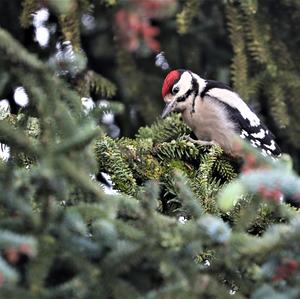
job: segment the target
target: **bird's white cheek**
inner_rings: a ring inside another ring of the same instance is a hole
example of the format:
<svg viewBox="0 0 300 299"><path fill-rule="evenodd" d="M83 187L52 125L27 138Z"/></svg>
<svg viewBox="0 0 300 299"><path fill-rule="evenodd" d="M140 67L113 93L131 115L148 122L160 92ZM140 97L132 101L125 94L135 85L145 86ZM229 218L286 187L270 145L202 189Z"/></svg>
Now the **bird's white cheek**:
<svg viewBox="0 0 300 299"><path fill-rule="evenodd" d="M180 102L179 103L177 102L175 107L174 110L174 111L179 112L184 112L186 109L186 105L184 103Z"/></svg>

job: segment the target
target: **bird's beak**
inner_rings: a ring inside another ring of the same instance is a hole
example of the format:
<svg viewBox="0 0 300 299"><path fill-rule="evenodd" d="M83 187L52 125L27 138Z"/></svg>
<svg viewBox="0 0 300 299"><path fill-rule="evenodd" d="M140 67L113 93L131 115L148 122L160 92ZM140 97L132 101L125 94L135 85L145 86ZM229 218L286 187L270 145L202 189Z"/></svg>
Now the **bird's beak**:
<svg viewBox="0 0 300 299"><path fill-rule="evenodd" d="M167 103L161 115L162 118L164 118L168 116L173 110L174 112L174 110L176 106L176 98L171 101L172 102Z"/></svg>

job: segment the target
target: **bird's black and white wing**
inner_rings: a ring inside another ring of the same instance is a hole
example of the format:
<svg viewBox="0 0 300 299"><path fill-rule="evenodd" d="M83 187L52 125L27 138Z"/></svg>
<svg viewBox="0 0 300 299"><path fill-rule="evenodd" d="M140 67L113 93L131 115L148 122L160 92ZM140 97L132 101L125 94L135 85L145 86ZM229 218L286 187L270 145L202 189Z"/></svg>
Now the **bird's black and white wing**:
<svg viewBox="0 0 300 299"><path fill-rule="evenodd" d="M248 140L253 147L260 148L263 155L266 156L274 156L276 157L281 155L281 151L274 139L274 136L271 131L267 128L265 124L260 121L257 125L251 125L249 120L242 117L237 109L230 107L226 109L230 110L230 114L232 119L234 119L235 123L238 124L238 128L239 132L241 138Z"/></svg>
<svg viewBox="0 0 300 299"><path fill-rule="evenodd" d="M256 115L240 97L237 93L235 93L228 85L215 81L207 81L206 88L201 92L201 97L208 96L223 103L231 119L235 124L239 134L242 139L247 139L253 147L260 148L263 155L266 156L278 156L281 154L281 150L274 140L274 136Z"/></svg>

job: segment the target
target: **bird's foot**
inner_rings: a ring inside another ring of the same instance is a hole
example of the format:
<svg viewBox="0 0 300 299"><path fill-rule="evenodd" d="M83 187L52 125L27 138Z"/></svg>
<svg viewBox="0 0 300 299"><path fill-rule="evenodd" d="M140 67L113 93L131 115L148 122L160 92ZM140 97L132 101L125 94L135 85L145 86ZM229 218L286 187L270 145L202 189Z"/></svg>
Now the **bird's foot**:
<svg viewBox="0 0 300 299"><path fill-rule="evenodd" d="M217 143L216 142L212 140L213 141L197 140L192 138L188 135L184 136L186 140L187 140L195 144L202 145L217 145Z"/></svg>

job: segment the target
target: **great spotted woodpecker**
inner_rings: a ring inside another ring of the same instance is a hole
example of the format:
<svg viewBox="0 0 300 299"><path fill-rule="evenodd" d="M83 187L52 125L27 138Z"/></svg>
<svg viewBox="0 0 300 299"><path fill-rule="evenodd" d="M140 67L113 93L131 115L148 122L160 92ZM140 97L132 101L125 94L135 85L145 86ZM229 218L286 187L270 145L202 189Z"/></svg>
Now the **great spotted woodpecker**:
<svg viewBox="0 0 300 299"><path fill-rule="evenodd" d="M192 130L198 140L189 139L194 142L204 145L213 144L218 144L227 152L232 153L234 148L234 140L236 135L243 139L247 139L253 147L260 148L263 155L275 157L279 156L281 152L279 147L274 140L274 136L241 98L241 97L228 86L222 82L207 80L188 70L172 70L165 78L162 88L162 95L166 105L161 116L164 118L174 111L181 113L184 121Z"/></svg>

